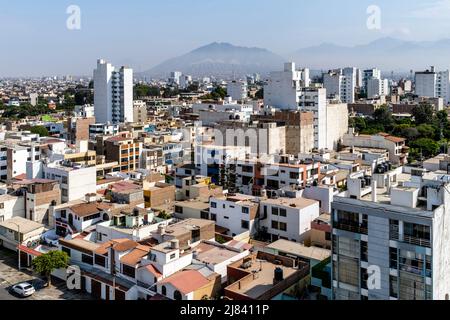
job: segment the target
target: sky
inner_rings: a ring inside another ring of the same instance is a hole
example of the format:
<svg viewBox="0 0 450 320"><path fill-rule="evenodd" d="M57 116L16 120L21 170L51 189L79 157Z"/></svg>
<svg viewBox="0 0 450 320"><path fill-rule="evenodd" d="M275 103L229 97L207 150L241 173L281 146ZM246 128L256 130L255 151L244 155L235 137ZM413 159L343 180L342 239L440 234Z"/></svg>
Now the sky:
<svg viewBox="0 0 450 320"><path fill-rule="evenodd" d="M103 58L116 65L129 65L137 72L147 70L165 60L185 53L212 42L227 42L237 45L266 48L284 57L301 48L320 44L325 42L351 46L366 43L385 36L414 41L435 40L450 38L450 0L238 0L130 0L126 1L110 0L38 0L0 0L0 25L2 45L0 51L0 77L59 75L91 75L98 58ZM72 16L66 12L70 4L80 7L80 29L73 30L67 29L67 20ZM380 8L380 29L369 29L366 24L369 16L366 9L373 4Z"/></svg>

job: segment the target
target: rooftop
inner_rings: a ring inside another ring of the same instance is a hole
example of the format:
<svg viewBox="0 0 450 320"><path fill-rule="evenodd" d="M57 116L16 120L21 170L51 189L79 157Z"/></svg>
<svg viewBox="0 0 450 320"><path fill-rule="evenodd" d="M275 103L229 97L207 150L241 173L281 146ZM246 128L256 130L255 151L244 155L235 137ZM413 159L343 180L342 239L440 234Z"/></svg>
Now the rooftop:
<svg viewBox="0 0 450 320"><path fill-rule="evenodd" d="M289 254L295 256L322 261L329 257L330 257L331 251L326 249L315 247L307 247L302 244L291 241L281 239L274 242L267 246L266 248Z"/></svg>
<svg viewBox="0 0 450 320"><path fill-rule="evenodd" d="M193 250L195 259L207 264L218 264L226 261L240 254L241 250L226 246L215 244L208 242L202 242Z"/></svg>
<svg viewBox="0 0 450 320"><path fill-rule="evenodd" d="M185 294L195 291L200 288L207 285L210 281L197 270L188 270L184 271L180 271L168 277L161 281L161 284L170 284L182 293Z"/></svg>
<svg viewBox="0 0 450 320"><path fill-rule="evenodd" d="M20 227L20 233L25 234L41 228L44 228L44 225L21 217L14 217L12 218L2 222L0 222L0 226L4 227L10 230L17 231L15 232L18 232Z"/></svg>
<svg viewBox="0 0 450 320"><path fill-rule="evenodd" d="M293 208L303 209L312 205L317 204L318 204L318 201L301 197L299 198L289 198L281 197L283 198L273 199L267 199L262 201L263 203Z"/></svg>

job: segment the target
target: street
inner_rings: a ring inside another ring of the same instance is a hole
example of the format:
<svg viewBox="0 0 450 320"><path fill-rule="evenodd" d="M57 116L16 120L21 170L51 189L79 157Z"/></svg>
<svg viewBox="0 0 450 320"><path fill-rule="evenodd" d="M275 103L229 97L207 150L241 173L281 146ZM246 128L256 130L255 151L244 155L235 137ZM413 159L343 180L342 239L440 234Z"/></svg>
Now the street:
<svg viewBox="0 0 450 320"><path fill-rule="evenodd" d="M36 300L92 300L91 295L82 292L72 291L67 289L65 283L60 281L56 283L53 281L52 287L42 288L43 281L35 276L28 270L22 270L20 272L17 268L17 254L4 248L0 248L0 300L19 300L23 299ZM22 282L28 282L35 286L36 291L33 296L26 298L17 297L9 293L9 287Z"/></svg>

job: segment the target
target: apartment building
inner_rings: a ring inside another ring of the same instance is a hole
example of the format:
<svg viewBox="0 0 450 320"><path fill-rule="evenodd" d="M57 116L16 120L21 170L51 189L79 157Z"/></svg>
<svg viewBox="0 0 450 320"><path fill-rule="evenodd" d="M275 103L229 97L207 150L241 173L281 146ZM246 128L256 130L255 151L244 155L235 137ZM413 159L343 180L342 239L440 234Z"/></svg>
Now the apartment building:
<svg viewBox="0 0 450 320"><path fill-rule="evenodd" d="M9 181L18 176L26 174L27 168L27 162L35 162L41 160L41 144L37 142L21 142L8 140L0 144L0 180L4 182Z"/></svg>
<svg viewBox="0 0 450 320"><path fill-rule="evenodd" d="M389 161L397 165L402 165L407 163L408 153L409 155L409 149L406 145L406 139L398 137L395 137L385 133L380 133L376 135L367 135L355 134L353 129L350 129L348 133L344 135L342 143L344 146L355 147L364 147L380 149L386 149L389 153Z"/></svg>
<svg viewBox="0 0 450 320"><path fill-rule="evenodd" d="M447 105L450 101L450 75L449 71L443 71L437 72L433 66L429 69L424 71L416 72L415 75L415 94L421 97L442 98Z"/></svg>
<svg viewBox="0 0 450 320"><path fill-rule="evenodd" d="M367 176L355 176L351 177L353 187L335 197L332 204L333 250L333 294L335 299L366 300L448 300L450 290L448 282L444 280L447 276L449 263L448 246L450 234L443 226L449 214L448 202L450 198L447 190L450 177L445 173L436 172L404 167L399 171Z"/></svg>
<svg viewBox="0 0 450 320"><path fill-rule="evenodd" d="M267 234L268 239L272 242L281 239L288 240L301 243L309 240L310 236L311 224L320 214L320 206L318 201L304 198L279 198L277 199L267 199L261 201L259 209L259 220L260 226Z"/></svg>
<svg viewBox="0 0 450 320"><path fill-rule="evenodd" d="M96 136L107 136L116 135L119 131L119 125L115 124L94 123L89 125L89 135L90 139L95 139Z"/></svg>
<svg viewBox="0 0 450 320"><path fill-rule="evenodd" d="M259 200L252 196L248 196L241 194L227 194L229 195L215 197L211 197L209 201L209 218L217 223L215 224L227 230L226 234L233 237L246 233L250 236L255 234L258 230L258 225L257 220L259 213Z"/></svg>
<svg viewBox="0 0 450 320"><path fill-rule="evenodd" d="M355 99L355 88L357 87L356 80L357 80L356 73L356 68L346 68L344 69L331 70L327 73L323 74L323 81L324 87L327 91L328 97L333 97L338 99L344 103L354 103Z"/></svg>
<svg viewBox="0 0 450 320"><path fill-rule="evenodd" d="M139 168L139 164L142 147L142 142L134 142L129 133L123 133L116 136L110 137L104 141L104 154L107 161L114 161L119 163L121 173L122 172L132 171Z"/></svg>
<svg viewBox="0 0 450 320"><path fill-rule="evenodd" d="M367 80L367 98L373 98L390 95L390 93L389 80L385 79L372 78Z"/></svg>
<svg viewBox="0 0 450 320"><path fill-rule="evenodd" d="M145 101L139 100L134 100L133 103L134 122L139 123L147 123L148 118L147 113L147 105Z"/></svg>
<svg viewBox="0 0 450 320"><path fill-rule="evenodd" d="M94 93L95 116L97 122L102 123L115 123L134 122L133 105L133 69L125 67L117 69L112 65L104 60L100 59L97 62L97 67L94 71L93 77L94 79Z"/></svg>
<svg viewBox="0 0 450 320"><path fill-rule="evenodd" d="M227 84L227 95L233 99L235 101L242 101L247 99L248 97L248 86L246 82L242 81L232 81Z"/></svg>
<svg viewBox="0 0 450 320"><path fill-rule="evenodd" d="M285 63L283 71L270 72L268 83L264 86L264 104L281 109L289 109L297 110L298 108L301 94L301 88L308 87L310 84L309 73L308 69L297 71L295 63L290 62Z"/></svg>
<svg viewBox="0 0 450 320"><path fill-rule="evenodd" d="M71 144L76 145L80 142L89 140L90 136L90 126L95 124L95 118L92 117L88 118L72 118L72 117L67 120L68 127L67 130L67 141Z"/></svg>

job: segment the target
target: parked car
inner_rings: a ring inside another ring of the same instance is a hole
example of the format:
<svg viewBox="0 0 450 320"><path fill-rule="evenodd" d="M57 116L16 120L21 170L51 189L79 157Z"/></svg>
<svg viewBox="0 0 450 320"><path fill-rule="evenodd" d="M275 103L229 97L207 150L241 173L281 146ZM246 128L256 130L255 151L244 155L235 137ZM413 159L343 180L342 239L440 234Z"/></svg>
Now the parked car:
<svg viewBox="0 0 450 320"><path fill-rule="evenodd" d="M10 290L12 294L13 292L21 297L28 297L34 294L36 290L35 289L31 284L27 283L21 283L19 284L12 286Z"/></svg>

